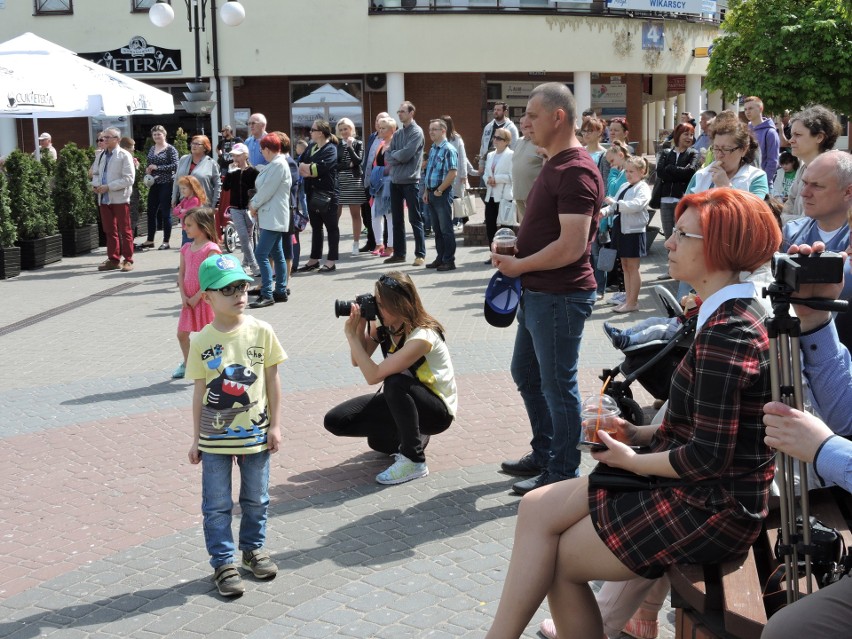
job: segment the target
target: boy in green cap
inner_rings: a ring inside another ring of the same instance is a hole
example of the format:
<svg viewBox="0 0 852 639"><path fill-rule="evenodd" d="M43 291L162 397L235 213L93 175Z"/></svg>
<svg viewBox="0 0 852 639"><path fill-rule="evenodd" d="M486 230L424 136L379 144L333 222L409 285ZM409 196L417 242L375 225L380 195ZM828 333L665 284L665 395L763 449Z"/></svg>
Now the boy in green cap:
<svg viewBox="0 0 852 639"><path fill-rule="evenodd" d="M239 502L242 510L238 546L242 554L242 566L259 579L272 579L278 569L264 548L269 498L270 454L278 451L281 438L279 412L281 392L277 367L287 356L269 324L244 314L248 285L252 281L234 256L217 254L207 258L198 269L202 296L214 310L215 320L192 338L185 377L195 380L193 403L193 441L188 456L192 464L202 463L202 504L204 535L218 592L225 597L242 596L245 587L234 560L235 549L231 527L233 505L231 475L235 460L241 474Z"/></svg>

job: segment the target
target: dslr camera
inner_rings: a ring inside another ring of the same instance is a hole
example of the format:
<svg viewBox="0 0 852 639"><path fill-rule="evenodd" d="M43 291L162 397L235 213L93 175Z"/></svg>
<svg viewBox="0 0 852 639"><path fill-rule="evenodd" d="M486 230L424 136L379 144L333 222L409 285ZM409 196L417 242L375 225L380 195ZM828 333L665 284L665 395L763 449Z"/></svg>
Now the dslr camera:
<svg viewBox="0 0 852 639"><path fill-rule="evenodd" d="M772 272L776 283L785 287L792 292L798 291L802 284L828 284L841 282L843 278L843 258L839 253L826 251L822 253L807 256L797 255L791 255L779 252L775 253L772 260Z"/></svg>
<svg viewBox="0 0 852 639"><path fill-rule="evenodd" d="M342 316L350 316L351 312L351 305L355 304L359 307L362 317L368 321L373 321L377 319L378 313L378 309L375 297L369 293L356 296L354 300L336 300L334 304L335 316L338 318Z"/></svg>

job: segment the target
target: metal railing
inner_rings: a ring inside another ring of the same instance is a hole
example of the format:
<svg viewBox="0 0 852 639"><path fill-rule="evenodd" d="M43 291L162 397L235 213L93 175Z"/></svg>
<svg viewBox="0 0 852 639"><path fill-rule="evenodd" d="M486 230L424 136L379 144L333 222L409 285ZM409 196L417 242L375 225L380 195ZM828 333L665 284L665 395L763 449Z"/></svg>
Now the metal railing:
<svg viewBox="0 0 852 639"><path fill-rule="evenodd" d="M486 14L504 13L508 15L527 14L592 16L649 19L673 19L694 22L707 22L717 24L721 21L727 6L727 0L717 0L717 11L714 15L706 14L680 13L611 9L605 0L594 0L586 2L551 0L368 0L369 14L373 15L406 13L419 14L461 14L465 13Z"/></svg>

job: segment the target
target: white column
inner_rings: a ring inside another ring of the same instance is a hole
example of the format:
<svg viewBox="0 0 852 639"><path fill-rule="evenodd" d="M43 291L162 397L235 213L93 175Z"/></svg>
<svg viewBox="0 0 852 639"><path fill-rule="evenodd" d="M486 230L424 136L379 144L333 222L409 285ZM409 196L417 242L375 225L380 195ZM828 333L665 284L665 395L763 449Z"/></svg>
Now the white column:
<svg viewBox="0 0 852 639"><path fill-rule="evenodd" d="M691 113L693 117L697 120L699 115L702 110L701 91L701 76L697 74L686 74L686 97L685 95L686 106L685 110Z"/></svg>
<svg viewBox="0 0 852 639"><path fill-rule="evenodd" d="M739 103L738 96L726 96L725 105L725 110L730 110L736 112L734 113L739 113Z"/></svg>
<svg viewBox="0 0 852 639"><path fill-rule="evenodd" d="M576 103L576 126L580 126L582 122L582 115L583 111L591 107L591 73L575 71L573 75L574 77L574 95Z"/></svg>
<svg viewBox="0 0 852 639"><path fill-rule="evenodd" d="M390 72L386 74L387 80L387 94L388 112L394 114L402 102L405 101L405 97L404 74L399 72Z"/></svg>
<svg viewBox="0 0 852 639"><path fill-rule="evenodd" d="M721 91L714 91L708 93L708 104L707 109L714 111L718 113L724 109L723 104L722 95Z"/></svg>
<svg viewBox="0 0 852 639"><path fill-rule="evenodd" d="M642 147L646 153L649 153L648 149L653 146L651 142L652 137L650 133L651 129L651 103L647 102L643 104L642 111L642 115L643 127L645 131L644 140L641 141Z"/></svg>
<svg viewBox="0 0 852 639"><path fill-rule="evenodd" d="M4 157L17 148L18 148L17 139L17 133L15 124L17 120L13 118L0 118L0 157Z"/></svg>
<svg viewBox="0 0 852 639"><path fill-rule="evenodd" d="M676 119L676 107L675 100L667 96L664 101L665 108L664 123L664 128L670 131L674 129Z"/></svg>
<svg viewBox="0 0 852 639"><path fill-rule="evenodd" d="M679 123L680 119L680 114L687 110L686 107L686 98L685 94L677 94L677 107L676 122Z"/></svg>
<svg viewBox="0 0 852 639"><path fill-rule="evenodd" d="M229 124L235 129L233 121L233 110L234 106L233 89L233 81L231 76L219 76L219 86L221 89L221 102L217 103L211 113L211 139L214 150L218 144L221 129L218 125L218 113L221 113L221 128ZM212 85L214 91L214 100L218 96L215 92L217 90L215 79Z"/></svg>

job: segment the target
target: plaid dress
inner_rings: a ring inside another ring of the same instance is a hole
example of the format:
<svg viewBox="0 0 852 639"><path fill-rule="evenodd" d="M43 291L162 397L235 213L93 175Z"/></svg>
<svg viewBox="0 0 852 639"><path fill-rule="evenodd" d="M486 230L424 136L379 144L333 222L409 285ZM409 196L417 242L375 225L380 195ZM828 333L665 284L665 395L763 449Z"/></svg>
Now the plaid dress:
<svg viewBox="0 0 852 639"><path fill-rule="evenodd" d="M774 465L768 462L773 454L763 441L763 406L770 398L768 339L763 324L764 312L757 299L728 299L712 314L696 336L693 345L675 372L671 387L670 402L663 422L652 441L651 452L669 451L669 461L682 479L697 481L729 477L730 481L720 485L662 488L649 491L619 492L593 488L589 492L590 515L599 536L613 553L630 569L644 578L660 577L672 563L714 563L745 552L757 537L767 512L768 490L774 474ZM735 478L766 463L762 468L743 477Z"/></svg>

